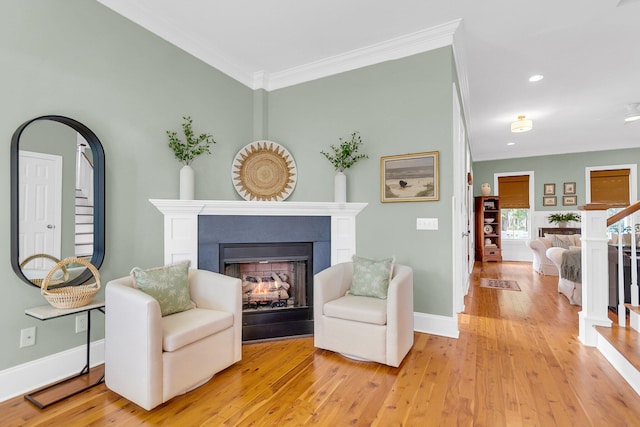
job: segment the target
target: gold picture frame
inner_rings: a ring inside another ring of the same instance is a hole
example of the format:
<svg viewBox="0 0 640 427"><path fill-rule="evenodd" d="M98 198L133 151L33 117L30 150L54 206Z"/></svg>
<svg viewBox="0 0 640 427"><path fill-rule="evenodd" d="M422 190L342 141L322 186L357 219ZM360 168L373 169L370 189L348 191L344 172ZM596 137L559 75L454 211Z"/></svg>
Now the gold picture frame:
<svg viewBox="0 0 640 427"><path fill-rule="evenodd" d="M439 201L439 151L433 151L400 155L384 156L380 158L381 177L380 181L381 193L381 202L406 202Z"/></svg>

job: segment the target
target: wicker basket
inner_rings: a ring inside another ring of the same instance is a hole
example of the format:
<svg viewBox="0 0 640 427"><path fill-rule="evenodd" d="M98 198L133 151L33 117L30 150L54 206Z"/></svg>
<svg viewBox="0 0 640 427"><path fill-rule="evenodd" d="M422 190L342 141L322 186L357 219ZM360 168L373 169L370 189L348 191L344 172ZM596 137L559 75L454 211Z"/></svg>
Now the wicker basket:
<svg viewBox="0 0 640 427"><path fill-rule="evenodd" d="M43 281L41 287L41 293L53 307L60 308L75 308L84 306L90 303L92 299L99 290L101 286L100 275L96 267L86 260L79 258L66 258L55 265L49 272ZM95 283L72 286L61 287L49 290L48 287L53 276L58 269L62 268L71 263L77 263L86 266L92 273L95 279Z"/></svg>
<svg viewBox="0 0 640 427"><path fill-rule="evenodd" d="M28 257L20 263L20 268L23 269L30 262L36 259L41 258L45 258L51 260L55 265L61 261L55 257L51 255L45 254L35 254ZM67 268L63 265L61 268L63 274L63 278L50 279L49 286L61 284L65 282L69 279L69 274ZM28 278L30 282L37 286L41 287L44 278Z"/></svg>

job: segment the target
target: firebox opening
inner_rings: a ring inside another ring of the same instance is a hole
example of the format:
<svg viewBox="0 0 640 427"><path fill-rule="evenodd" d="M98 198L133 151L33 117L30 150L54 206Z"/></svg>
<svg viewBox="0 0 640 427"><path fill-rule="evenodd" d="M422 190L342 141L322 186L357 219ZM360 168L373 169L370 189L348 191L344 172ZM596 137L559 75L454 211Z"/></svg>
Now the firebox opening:
<svg viewBox="0 0 640 427"><path fill-rule="evenodd" d="M307 260L262 260L258 261L245 261L225 263L224 268L224 275L240 278L242 282L243 312L259 310L284 309L298 307L307 307L306 286L306 280Z"/></svg>
<svg viewBox="0 0 640 427"><path fill-rule="evenodd" d="M243 340L247 341L280 337L311 334L313 330L312 294L313 266L313 243L308 242L298 243L238 243L220 244L220 266L225 275L240 278L242 282L243 316Z"/></svg>

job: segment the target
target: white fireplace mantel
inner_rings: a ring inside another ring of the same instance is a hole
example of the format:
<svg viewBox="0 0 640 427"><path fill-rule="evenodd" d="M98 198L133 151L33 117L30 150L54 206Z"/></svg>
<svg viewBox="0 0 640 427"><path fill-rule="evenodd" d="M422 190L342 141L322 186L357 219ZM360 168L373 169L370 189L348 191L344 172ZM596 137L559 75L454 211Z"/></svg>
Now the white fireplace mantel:
<svg viewBox="0 0 640 427"><path fill-rule="evenodd" d="M198 268L198 216L203 215L303 216L331 216L331 264L349 261L356 252L356 216L366 207L367 203L302 202L233 201L229 200L190 200L150 199L151 203L164 215L164 264L169 264L184 260L190 260L192 268Z"/></svg>

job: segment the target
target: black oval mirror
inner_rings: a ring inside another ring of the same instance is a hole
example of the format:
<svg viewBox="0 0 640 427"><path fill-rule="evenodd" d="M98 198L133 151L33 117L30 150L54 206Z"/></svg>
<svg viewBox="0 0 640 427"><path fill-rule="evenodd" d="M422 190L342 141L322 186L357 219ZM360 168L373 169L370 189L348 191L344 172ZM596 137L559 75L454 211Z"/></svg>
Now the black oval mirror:
<svg viewBox="0 0 640 427"><path fill-rule="evenodd" d="M11 187L11 262L14 272L26 283L38 286L51 268L61 259L72 257L85 258L98 269L102 265L105 253L105 172L103 147L96 135L86 125L65 116L47 115L32 119L19 126L12 136L10 161ZM93 277L91 271L81 265L67 265L55 276L55 287L80 285Z"/></svg>

